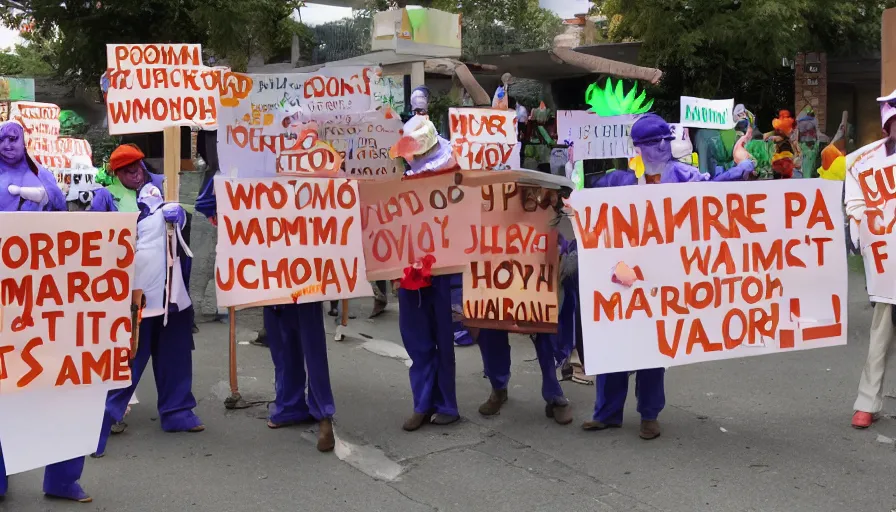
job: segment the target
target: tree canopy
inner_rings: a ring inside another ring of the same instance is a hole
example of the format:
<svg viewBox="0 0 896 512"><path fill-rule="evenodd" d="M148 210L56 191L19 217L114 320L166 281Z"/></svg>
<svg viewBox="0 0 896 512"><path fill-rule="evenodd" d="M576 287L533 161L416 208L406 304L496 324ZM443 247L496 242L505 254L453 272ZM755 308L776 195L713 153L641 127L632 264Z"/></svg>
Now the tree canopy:
<svg viewBox="0 0 896 512"><path fill-rule="evenodd" d="M640 60L646 65L663 69L665 76L656 94L662 109L664 96L670 101L683 94L711 98L732 97L765 110L764 121L768 121L774 109L787 107L793 90L792 73L781 66L783 58L792 59L799 51L822 51L832 55L860 55L875 51L880 46L880 24L882 9L896 5L895 0L637 0L594 0L596 13L607 17L604 36L613 41L642 41Z"/></svg>
<svg viewBox="0 0 896 512"><path fill-rule="evenodd" d="M55 71L70 82L95 86L106 65L106 43L198 43L218 57L225 59L236 69L245 69L250 55L257 53L267 57L287 53L294 33L303 33L303 28L290 17L301 2L297 0L103 0L76 2L61 2L57 0L0 0L0 21L9 27L27 27L32 38L55 41L58 48Z"/></svg>

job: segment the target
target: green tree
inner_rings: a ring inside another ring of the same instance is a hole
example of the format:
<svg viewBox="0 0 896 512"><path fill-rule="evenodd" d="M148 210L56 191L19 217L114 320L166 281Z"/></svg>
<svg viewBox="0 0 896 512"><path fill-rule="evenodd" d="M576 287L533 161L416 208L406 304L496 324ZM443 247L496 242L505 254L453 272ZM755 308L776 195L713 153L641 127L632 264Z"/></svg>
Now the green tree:
<svg viewBox="0 0 896 512"><path fill-rule="evenodd" d="M299 0L100 0L65 2L54 0L0 0L0 22L15 28L26 22L39 37L48 37L52 34L58 34L59 48L55 68L59 75L73 83L95 86L106 66L106 43L201 43L209 53L233 62L236 69L244 69L251 51L265 56L282 55L291 45L292 34L303 30L290 17Z"/></svg>
<svg viewBox="0 0 896 512"><path fill-rule="evenodd" d="M642 41L640 59L643 64L662 69L665 75L658 89L651 92L658 98L657 106L660 112L677 118L674 105L681 94L713 98L732 97L759 110L760 119L768 124L776 108L792 108L793 79L791 70L782 68L782 59L792 59L799 51L825 51L832 55L862 53L878 49L880 41L880 18L882 9L896 2L871 0L637 0L594 0L596 14L606 16L605 36L612 41Z"/></svg>
<svg viewBox="0 0 896 512"><path fill-rule="evenodd" d="M431 7L462 14L463 44L464 57L474 58L484 54L502 53L551 48L554 37L562 32L562 20L550 11L539 7L537 0L432 0Z"/></svg>

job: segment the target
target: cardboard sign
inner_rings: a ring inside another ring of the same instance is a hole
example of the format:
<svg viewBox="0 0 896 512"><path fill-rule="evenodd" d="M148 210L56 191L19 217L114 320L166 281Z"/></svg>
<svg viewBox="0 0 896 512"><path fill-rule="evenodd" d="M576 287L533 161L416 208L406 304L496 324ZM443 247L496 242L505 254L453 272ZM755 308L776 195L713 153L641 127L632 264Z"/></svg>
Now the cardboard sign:
<svg viewBox="0 0 896 512"><path fill-rule="evenodd" d="M320 123L321 138L333 146L344 158L341 175L352 179L390 179L400 177L405 169L402 159L393 159L389 157L389 150L399 139L403 125L399 118L381 110L364 114L332 116Z"/></svg>
<svg viewBox="0 0 896 512"><path fill-rule="evenodd" d="M10 120L16 121L23 125L25 133L27 152L42 165L47 166L51 163L56 163L57 150L56 144L60 131L60 123L59 119L60 109L56 104L19 101L11 104L10 115Z"/></svg>
<svg viewBox="0 0 896 512"><path fill-rule="evenodd" d="M768 182L704 183L630 187L625 194L613 189L591 189L573 192L570 202L575 211L574 225L578 242L581 310L586 368L590 375L842 345L846 343L847 272L841 199L842 183L825 180L780 180Z"/></svg>
<svg viewBox="0 0 896 512"><path fill-rule="evenodd" d="M559 111L557 116L558 132L558 139L572 145L574 149L574 156L576 160L623 158L630 158L636 155L630 134L632 125L638 116L630 115L603 117L588 111Z"/></svg>
<svg viewBox="0 0 896 512"><path fill-rule="evenodd" d="M478 189L454 185L454 172L425 177L382 182L374 181L359 181L362 207L361 214L365 258L369 280L396 279L403 275L403 269L419 261L428 253L435 257L433 275L462 272L470 257L465 251L473 245L471 226L478 225L481 217L481 195Z"/></svg>
<svg viewBox="0 0 896 512"><path fill-rule="evenodd" d="M309 179L287 178L237 179L215 177L215 193L218 199L218 237L216 265L217 300L220 307L317 302L374 295L365 275L365 260L359 219L360 203L357 182L341 179Z"/></svg>
<svg viewBox="0 0 896 512"><path fill-rule="evenodd" d="M465 170L485 170L519 168L518 132L515 111L509 110L474 108L450 108L449 113L449 125L451 136L451 143L459 166Z"/></svg>
<svg viewBox="0 0 896 512"><path fill-rule="evenodd" d="M0 213L0 284L2 300L0 312L0 395L37 389L64 388L114 382L125 388L130 382L128 358L131 327L130 312L136 214L82 213ZM63 215L69 216L70 222L63 222Z"/></svg>
<svg viewBox="0 0 896 512"><path fill-rule="evenodd" d="M106 96L109 131L111 135L156 132L172 126L185 125L209 129L216 129L222 85L224 81L224 69L203 66L200 45L171 44L108 44L107 51L109 89Z"/></svg>
<svg viewBox="0 0 896 512"><path fill-rule="evenodd" d="M371 88L366 86L359 88L349 84L362 80L376 78L379 68L324 68L327 72L338 73L337 83L346 95L337 101L331 98L329 108L318 108L311 105L327 105L315 99L314 86L327 75L303 74L233 75L234 91L223 94L219 122L218 152L224 174L237 177L270 177L285 174L332 176L334 166L339 167L336 176L378 179L400 174L403 168L399 161L388 159L388 148L398 140L401 121L386 107L372 112ZM300 162L302 155L314 151L315 159ZM315 140L307 140L308 130L315 132ZM319 142L334 148L323 147ZM305 98L306 90L310 98Z"/></svg>
<svg viewBox="0 0 896 512"><path fill-rule="evenodd" d="M470 259L464 270L463 283L463 305L464 323L469 326L529 333L541 332L556 333L558 317L558 266L557 231L550 225L557 215L554 206L559 200L555 192L535 187L523 187L514 182L484 186L481 190L483 212L480 224L470 226L473 237L472 245L464 251Z"/></svg>
<svg viewBox="0 0 896 512"><path fill-rule="evenodd" d="M733 129L736 124L733 115L734 99L722 100L710 100L701 98L682 96L680 100L680 124L686 127L705 128L722 130Z"/></svg>
<svg viewBox="0 0 896 512"><path fill-rule="evenodd" d="M865 210L862 220L859 224L859 243L862 253L865 270L867 290L872 301L896 304L896 268L891 246L896 247L896 239L893 232L896 225L896 190L892 185L896 179L896 156L886 157L883 150L866 149L866 147L855 153L866 153L866 157L855 163L856 157L854 153L849 156L850 166L857 165L862 167L850 170L855 172L860 190L865 202Z"/></svg>
<svg viewBox="0 0 896 512"><path fill-rule="evenodd" d="M62 169L71 169L77 167L92 167L92 148L87 140L68 137L61 137L55 140L54 147L54 154L47 156L43 163L49 170Z"/></svg>

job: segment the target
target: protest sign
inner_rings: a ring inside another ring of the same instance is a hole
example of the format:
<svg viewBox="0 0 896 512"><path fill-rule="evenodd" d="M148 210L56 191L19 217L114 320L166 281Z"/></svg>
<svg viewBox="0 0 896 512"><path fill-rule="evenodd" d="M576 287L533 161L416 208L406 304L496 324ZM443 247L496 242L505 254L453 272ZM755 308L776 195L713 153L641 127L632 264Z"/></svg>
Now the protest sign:
<svg viewBox="0 0 896 512"><path fill-rule="evenodd" d="M401 122L391 109L382 107L373 112L374 103L371 99L371 88L380 73L379 68L325 68L316 74L305 73L253 75L234 74L241 83L240 91L248 90L244 95L224 94L219 115L218 153L225 175L243 177L272 177L280 174L321 175L331 176L334 165L339 161L341 165L335 176L378 179L399 174L403 170L399 161L388 158L388 148L398 140ZM320 81L341 84L339 88L345 94L339 98L332 97L326 101L315 99L315 88ZM300 156L313 151L317 158L316 162L309 160L301 165ZM315 133L316 140L308 140L309 130ZM335 147L335 151L322 146L319 142ZM331 78L323 72L337 74ZM362 87L354 86L360 79Z"/></svg>
<svg viewBox="0 0 896 512"><path fill-rule="evenodd" d="M735 125L733 114L734 104L734 99L722 100L710 100L701 98L682 96L680 100L680 124L685 127L705 128L721 130L733 129Z"/></svg>
<svg viewBox="0 0 896 512"><path fill-rule="evenodd" d="M403 269L419 261L428 253L435 257L433 275L461 272L470 257L465 251L473 245L472 226L478 225L481 217L481 195L478 189L454 185L454 172L402 180L359 182L361 197L361 220L368 280L397 279L403 275Z"/></svg>
<svg viewBox="0 0 896 512"><path fill-rule="evenodd" d="M60 132L60 123L59 119L60 109L56 104L19 101L11 104L10 113L10 120L17 121L24 127L27 151L40 164L46 166L57 156L56 142Z"/></svg>
<svg viewBox="0 0 896 512"><path fill-rule="evenodd" d="M452 146L459 166L465 170L483 170L520 168L517 124L515 112L511 110L476 108L450 108L449 113L449 126Z"/></svg>
<svg viewBox="0 0 896 512"><path fill-rule="evenodd" d="M631 126L638 117L634 115L606 116L600 116L589 111L559 111L557 116L558 138L574 148L574 155L577 160L621 158L630 158L636 155L630 134Z"/></svg>
<svg viewBox="0 0 896 512"><path fill-rule="evenodd" d="M399 139L403 125L400 119L387 111L381 110L364 114L331 116L320 122L321 138L331 144L344 158L342 176L357 179L388 179L402 176L404 169L403 160L390 158L389 150Z"/></svg>
<svg viewBox="0 0 896 512"><path fill-rule="evenodd" d="M106 97L109 131L113 135L162 131L168 127L181 125L196 126L205 129L215 129L216 125L225 70L203 66L200 45L194 44L108 44L107 49L108 81L109 86Z"/></svg>
<svg viewBox="0 0 896 512"><path fill-rule="evenodd" d="M130 385L131 294L134 256L134 238L137 214L105 213L11 213L0 213L0 342L0 409L3 413L0 429L6 473L14 474L91 453L97 446L106 396L109 390Z"/></svg>
<svg viewBox="0 0 896 512"><path fill-rule="evenodd" d="M896 246L896 239L893 232L896 225L896 189L893 185L896 181L896 155L887 157L883 150L875 150L876 146L861 148L857 153L864 154L864 157L851 153L847 158L850 162L850 167L861 166L849 170L855 173L865 206L859 226L859 242L864 262L867 290L872 301L896 304L896 258L891 257L891 245Z"/></svg>
<svg viewBox="0 0 896 512"><path fill-rule="evenodd" d="M80 213L76 222L62 223L61 214L0 213L0 298L0 395L38 389L84 386L113 381L127 387L130 379L128 356L131 327L130 312L136 214Z"/></svg>
<svg viewBox="0 0 896 512"><path fill-rule="evenodd" d="M360 203L357 182L343 179L324 179L274 178L240 179L216 177L215 192L218 199L218 237L216 265L217 300L220 307L316 302L373 295L365 274L365 260L359 219Z"/></svg>
<svg viewBox="0 0 896 512"><path fill-rule="evenodd" d="M481 186L482 209L481 223L469 226L473 237L471 246L464 251L470 259L464 270L463 281L463 305L464 323L469 326L530 333L539 332L556 333L558 317L558 265L557 232L551 225L557 214L554 208L559 199L555 192L537 187L526 187L513 182Z"/></svg>
<svg viewBox="0 0 896 512"><path fill-rule="evenodd" d="M625 195L614 189L591 189L574 192L569 201L575 212L574 223L578 244L581 307L586 371L591 375L841 345L846 343L847 272L841 208L842 183L825 180L781 180L770 182L710 183L635 187Z"/></svg>

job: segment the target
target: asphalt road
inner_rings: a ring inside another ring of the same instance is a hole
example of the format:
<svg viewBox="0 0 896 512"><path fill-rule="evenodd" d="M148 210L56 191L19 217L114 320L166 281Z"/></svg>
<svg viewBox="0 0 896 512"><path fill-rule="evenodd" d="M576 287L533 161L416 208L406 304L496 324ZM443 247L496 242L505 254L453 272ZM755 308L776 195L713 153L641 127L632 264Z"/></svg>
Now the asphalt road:
<svg viewBox="0 0 896 512"><path fill-rule="evenodd" d="M595 388L566 382L562 383L575 408L576 422L562 427L544 417L538 368L531 343L521 336L514 343L510 400L498 417L482 418L476 408L489 395L477 347L458 348L458 396L464 421L449 427L427 426L414 434L401 431L401 423L411 411L411 397L398 332L395 304L377 321L354 320L352 330L367 334L329 345L330 367L337 407L336 430L339 441L336 454L320 454L315 450L313 425L272 431L265 427L265 402L272 398L272 366L266 348L239 345L240 386L245 399L258 404L240 411L226 411L221 403L227 395L227 326L205 322L196 338L194 391L200 402L198 412L209 429L201 434L165 434L159 428L150 371L137 393L141 401L127 419L131 429L112 439L105 459L89 460L81 482L96 500L89 506L49 501L40 494L41 471L11 477L11 495L0 503L2 512L73 511L254 511L387 511L658 511L683 512L706 511L890 511L896 508L896 488L893 484L896 422L886 417L865 432L849 428L856 387L866 352L870 311L860 274L850 275L849 345L842 347L672 368L666 378L667 408L660 417L664 435L651 443L639 440L633 396L629 401L623 429L585 433L578 426L591 415ZM241 329L259 329L260 316L250 312L238 317ZM367 311L368 301L355 301L360 314ZM893 412L893 401L888 397L884 412Z"/></svg>

